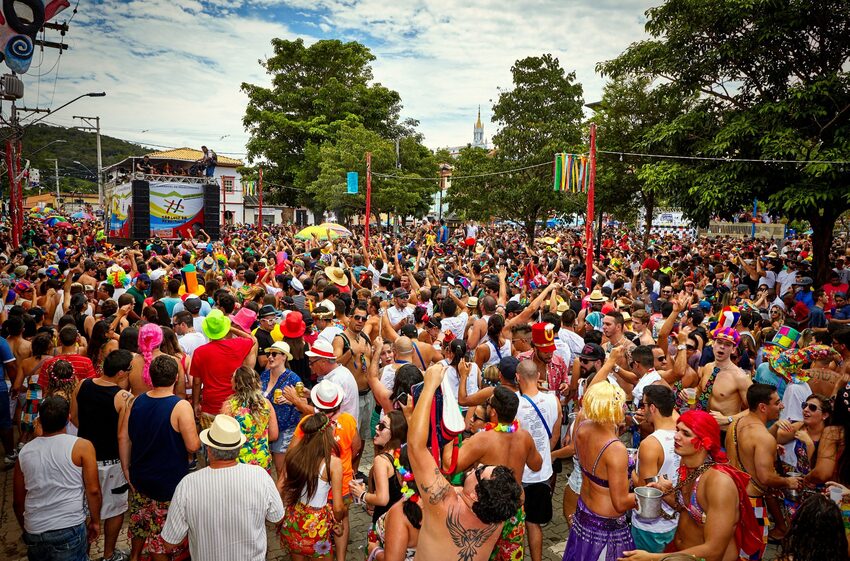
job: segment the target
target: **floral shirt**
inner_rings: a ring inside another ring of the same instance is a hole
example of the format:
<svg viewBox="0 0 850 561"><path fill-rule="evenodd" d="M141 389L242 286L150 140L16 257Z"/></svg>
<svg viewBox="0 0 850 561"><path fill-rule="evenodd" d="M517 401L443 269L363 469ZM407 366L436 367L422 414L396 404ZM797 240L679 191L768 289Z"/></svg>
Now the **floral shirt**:
<svg viewBox="0 0 850 561"><path fill-rule="evenodd" d="M234 399L229 399L228 403L231 415L239 422L242 433L246 436L247 440L240 450L238 461L242 463L257 465L269 471L271 467L271 454L269 449L268 432L270 415L267 410L259 415L255 414Z"/></svg>
<svg viewBox="0 0 850 561"><path fill-rule="evenodd" d="M553 354L551 359L546 368L547 374L547 380L549 391L554 391L560 400L561 395L559 387L563 383L570 383L569 370L564 360L558 354ZM535 351L534 349L518 354L517 359L521 361L527 359L533 359Z"/></svg>
<svg viewBox="0 0 850 561"><path fill-rule="evenodd" d="M293 406L288 404L278 405L274 403L274 391L278 389L282 390L288 386L295 386L295 384L302 381L296 373L288 369L280 376L273 387L269 387L270 377L271 377L270 370L266 369L260 376L260 384L265 397L271 402L277 418L278 426L280 432L291 431L296 427L301 419L301 413Z"/></svg>

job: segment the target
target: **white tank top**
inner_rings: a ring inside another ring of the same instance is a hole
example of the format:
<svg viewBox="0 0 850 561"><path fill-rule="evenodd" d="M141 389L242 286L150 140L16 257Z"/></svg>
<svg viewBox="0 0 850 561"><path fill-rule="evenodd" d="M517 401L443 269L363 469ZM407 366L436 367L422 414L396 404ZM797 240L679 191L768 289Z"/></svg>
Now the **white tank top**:
<svg viewBox="0 0 850 561"><path fill-rule="evenodd" d="M674 446L675 430L663 429L657 430L647 437L656 439L662 445L664 456L664 461L658 475L665 475L675 486L678 482L678 470L680 463L680 456L675 453ZM671 521L661 517L654 519L642 519L636 512L632 519L632 526L647 532L658 533L664 533L676 529L678 522L678 516L672 508L662 501L662 508L669 515L675 515Z"/></svg>
<svg viewBox="0 0 850 561"><path fill-rule="evenodd" d="M77 526L85 521L84 500L84 486L81 467L74 464L72 458L72 448L79 438L65 434L58 434L50 437L39 437L28 443L21 451L19 457L20 465L24 475L27 491L25 503L24 520L25 529L28 533L35 534Z"/></svg>
<svg viewBox="0 0 850 561"><path fill-rule="evenodd" d="M315 493L307 501L306 494L306 487L299 501L310 507L315 508L322 508L327 504L329 493L331 489L331 485L329 481L324 481L321 476L325 473L326 468L326 464L323 464L317 477L318 479L318 484ZM330 474L328 474L328 480L330 480Z"/></svg>
<svg viewBox="0 0 850 561"><path fill-rule="evenodd" d="M489 340L486 342L490 352L490 356L483 364L482 370L487 367L494 364L497 365L502 357L511 356L511 339L506 339L503 345L497 349L495 342Z"/></svg>

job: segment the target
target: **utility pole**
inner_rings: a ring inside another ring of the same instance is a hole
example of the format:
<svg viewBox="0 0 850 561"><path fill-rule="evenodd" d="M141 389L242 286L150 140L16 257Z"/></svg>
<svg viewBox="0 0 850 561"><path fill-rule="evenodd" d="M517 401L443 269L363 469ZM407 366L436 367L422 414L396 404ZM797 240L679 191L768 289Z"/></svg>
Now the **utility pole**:
<svg viewBox="0 0 850 561"><path fill-rule="evenodd" d="M47 161L54 161L55 177L55 181L56 199L55 206L58 211L60 193L59 174L58 159L47 159Z"/></svg>
<svg viewBox="0 0 850 561"><path fill-rule="evenodd" d="M93 117L77 116L73 116L74 119L80 119L86 126L74 127L79 130L84 130L95 131L96 135L97 159L97 173L98 195L98 204L103 210L104 198L102 174L103 165L102 158L100 124L100 116Z"/></svg>

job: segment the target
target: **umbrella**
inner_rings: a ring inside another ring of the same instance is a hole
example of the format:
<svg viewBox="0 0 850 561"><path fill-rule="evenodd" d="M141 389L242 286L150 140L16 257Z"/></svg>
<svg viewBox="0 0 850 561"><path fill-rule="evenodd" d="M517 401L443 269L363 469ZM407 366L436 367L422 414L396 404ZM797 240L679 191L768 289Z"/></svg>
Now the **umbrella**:
<svg viewBox="0 0 850 561"><path fill-rule="evenodd" d="M323 229L330 230L336 233L341 237L348 237L352 236L352 232L343 226L335 223L321 223L318 227Z"/></svg>
<svg viewBox="0 0 850 561"><path fill-rule="evenodd" d="M60 222L66 222L67 224L67 220L63 217L57 215L55 216L51 216L44 219L45 224L52 227L53 226Z"/></svg>
<svg viewBox="0 0 850 561"><path fill-rule="evenodd" d="M58 221L52 225L53 227L64 228L72 228L73 226L72 224L65 221Z"/></svg>
<svg viewBox="0 0 850 561"><path fill-rule="evenodd" d="M328 238L328 229L318 225L315 225L304 228L295 235L295 239L306 240L312 239L314 233L318 239L325 240ZM342 235L331 228L330 233L331 239L336 239Z"/></svg>
<svg viewBox="0 0 850 561"><path fill-rule="evenodd" d="M94 216L88 213L80 211L73 214L71 216L72 219L85 220L93 220Z"/></svg>

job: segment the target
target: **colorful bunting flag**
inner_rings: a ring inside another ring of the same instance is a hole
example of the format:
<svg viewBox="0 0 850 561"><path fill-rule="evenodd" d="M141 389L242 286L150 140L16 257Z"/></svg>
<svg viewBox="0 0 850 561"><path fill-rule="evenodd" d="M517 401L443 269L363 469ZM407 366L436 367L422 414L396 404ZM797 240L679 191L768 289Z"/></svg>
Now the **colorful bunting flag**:
<svg viewBox="0 0 850 561"><path fill-rule="evenodd" d="M554 168L554 178L553 183L555 191L566 191L576 193L586 193L588 188L589 180L589 158L584 155L560 153L555 155Z"/></svg>

